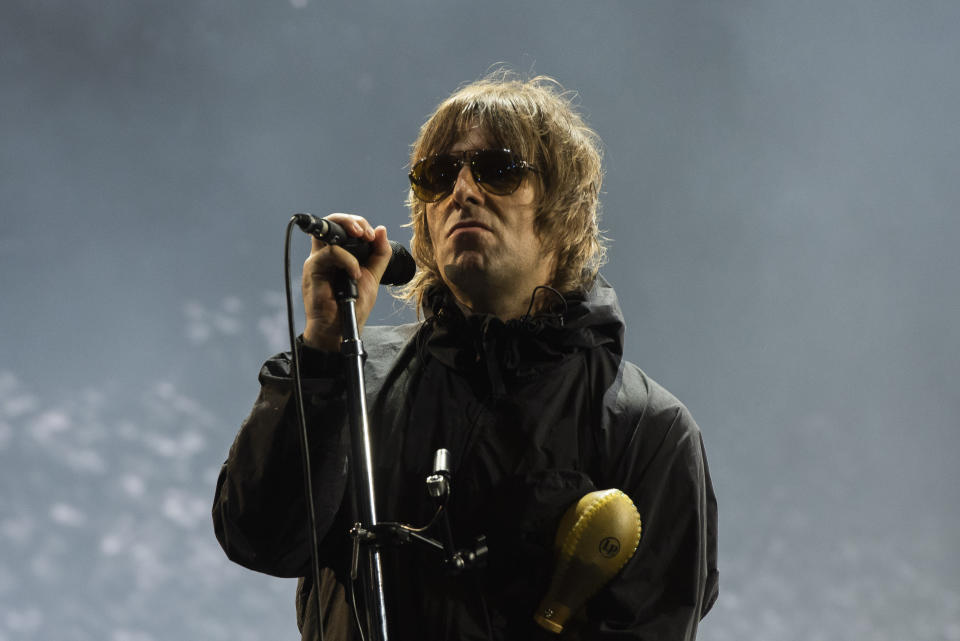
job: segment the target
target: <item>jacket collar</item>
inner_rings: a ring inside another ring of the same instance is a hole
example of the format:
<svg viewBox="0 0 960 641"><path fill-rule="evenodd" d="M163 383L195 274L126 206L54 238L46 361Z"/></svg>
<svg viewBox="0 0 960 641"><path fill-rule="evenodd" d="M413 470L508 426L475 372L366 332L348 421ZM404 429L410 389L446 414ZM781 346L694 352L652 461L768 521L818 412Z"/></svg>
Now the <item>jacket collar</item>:
<svg viewBox="0 0 960 641"><path fill-rule="evenodd" d="M465 314L446 287L436 287L427 294L424 309L426 324L425 347L430 354L448 366L461 371L473 371L482 365L487 369L493 368L522 375L534 374L541 366L562 362L584 350L601 347L619 356L623 353L624 322L615 291L605 279L599 274L588 291L569 292L563 295L563 304L549 305L545 311L505 321L489 314Z"/></svg>

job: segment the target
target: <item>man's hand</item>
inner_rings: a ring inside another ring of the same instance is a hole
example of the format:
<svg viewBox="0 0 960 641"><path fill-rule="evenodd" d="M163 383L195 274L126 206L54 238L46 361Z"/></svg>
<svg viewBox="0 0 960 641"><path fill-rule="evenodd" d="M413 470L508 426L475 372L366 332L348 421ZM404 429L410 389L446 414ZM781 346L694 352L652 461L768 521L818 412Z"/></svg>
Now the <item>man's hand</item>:
<svg viewBox="0 0 960 641"><path fill-rule="evenodd" d="M342 333L337 302L334 296L332 281L339 270L344 271L357 282L359 295L356 304L358 329L362 329L375 303L381 278L390 260L392 254L385 227L380 226L375 229L361 216L341 213L335 213L325 218L341 225L348 234L372 243L372 250L366 265L361 265L353 255L341 247L328 245L316 238L312 238L312 251L303 266L302 290L306 316L306 327L303 334L304 343L311 347L328 351L338 351Z"/></svg>

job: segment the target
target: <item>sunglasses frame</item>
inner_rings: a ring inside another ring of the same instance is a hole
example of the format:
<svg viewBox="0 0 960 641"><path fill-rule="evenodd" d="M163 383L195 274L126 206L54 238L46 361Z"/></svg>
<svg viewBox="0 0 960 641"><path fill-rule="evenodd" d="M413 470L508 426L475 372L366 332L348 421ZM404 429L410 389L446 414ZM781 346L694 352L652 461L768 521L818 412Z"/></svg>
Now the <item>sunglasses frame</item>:
<svg viewBox="0 0 960 641"><path fill-rule="evenodd" d="M485 148L434 154L422 158L414 164L408 175L414 195L420 201L426 203L436 203L451 194L456 184L457 177L465 164L469 167L472 178L479 188L486 192L494 195L503 196L511 194L516 191L522 183L522 177L512 189L500 193L492 190L487 182L478 177L478 169L474 163L478 155L491 152L505 153L510 157L512 165L508 169L514 168L520 171L531 171L539 174L539 170L508 148ZM449 187L438 193L434 199L425 199L418 193L419 179L415 176L417 169L426 161L442 157L455 158L455 173L450 181Z"/></svg>

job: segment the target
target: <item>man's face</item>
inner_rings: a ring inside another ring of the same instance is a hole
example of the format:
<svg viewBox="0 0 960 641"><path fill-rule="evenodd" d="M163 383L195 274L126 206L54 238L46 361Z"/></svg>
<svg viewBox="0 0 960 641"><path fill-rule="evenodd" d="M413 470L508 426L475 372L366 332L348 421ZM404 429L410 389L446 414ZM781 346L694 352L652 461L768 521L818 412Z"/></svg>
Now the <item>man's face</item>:
<svg viewBox="0 0 960 641"><path fill-rule="evenodd" d="M505 306L510 317L522 314L535 286L550 284L554 270L554 256L546 251L535 232L534 223L537 193L535 173L527 172L519 188L511 194L500 196L488 193L474 181L469 166L465 163L459 174L451 194L439 201L426 205L426 218L436 262L444 280L459 300L477 311L487 311L500 314ZM472 128L444 153L495 147L486 132L478 128ZM519 302L525 307L518 313L513 313Z"/></svg>

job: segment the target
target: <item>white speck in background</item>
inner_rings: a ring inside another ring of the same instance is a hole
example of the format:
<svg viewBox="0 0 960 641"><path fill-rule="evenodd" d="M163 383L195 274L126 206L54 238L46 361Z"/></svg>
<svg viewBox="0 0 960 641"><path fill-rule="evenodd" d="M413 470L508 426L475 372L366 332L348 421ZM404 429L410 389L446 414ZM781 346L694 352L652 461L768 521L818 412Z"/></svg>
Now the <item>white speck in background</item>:
<svg viewBox="0 0 960 641"><path fill-rule="evenodd" d="M39 580L44 582L53 583L59 578L59 567L54 559L49 555L43 552L32 555L29 562L30 573Z"/></svg>
<svg viewBox="0 0 960 641"><path fill-rule="evenodd" d="M137 589L144 590L151 590L164 581L176 570L162 560L157 550L158 541L148 539L130 545L129 553L135 569Z"/></svg>
<svg viewBox="0 0 960 641"><path fill-rule="evenodd" d="M259 318L257 322L257 328L266 341L270 351L276 352L289 348L289 341L285 298L283 294L275 292L265 292L263 296L263 303L271 308L272 312Z"/></svg>
<svg viewBox="0 0 960 641"><path fill-rule="evenodd" d="M136 475L129 474L122 477L120 482L121 487L126 494L132 498L138 498L144 495L145 489L145 484L142 478Z"/></svg>
<svg viewBox="0 0 960 641"><path fill-rule="evenodd" d="M43 619L41 611L37 608L30 607L24 610L13 610L7 613L4 618L7 629L15 632L28 633L36 631L40 626Z"/></svg>
<svg viewBox="0 0 960 641"><path fill-rule="evenodd" d="M154 637L142 631L123 629L118 629L113 631L111 641L153 641Z"/></svg>
<svg viewBox="0 0 960 641"><path fill-rule="evenodd" d="M193 301L187 301L182 308L187 320L186 334L189 341L196 343L204 343L210 336L211 330L206 321L204 308L200 303Z"/></svg>
<svg viewBox="0 0 960 641"><path fill-rule="evenodd" d="M201 523L205 526L208 518L209 505L207 501L179 491L171 491L166 494L163 502L162 509L164 516L185 528L190 528Z"/></svg>
<svg viewBox="0 0 960 641"><path fill-rule="evenodd" d="M82 526L86 519L85 515L75 507L64 503L56 503L50 507L50 518L55 522L61 525L72 527Z"/></svg>
<svg viewBox="0 0 960 641"><path fill-rule="evenodd" d="M29 430L34 439L42 443L49 442L54 435L67 431L71 426L71 421L69 416L65 412L57 410L52 410L43 413L34 419L29 426Z"/></svg>
<svg viewBox="0 0 960 641"><path fill-rule="evenodd" d="M224 298L221 305L224 312L231 314L237 314L242 311L243 305L242 300L236 296L229 296Z"/></svg>
<svg viewBox="0 0 960 641"><path fill-rule="evenodd" d="M13 429L8 423L4 421L0 421L0 450L6 449L6 448L12 437Z"/></svg>
<svg viewBox="0 0 960 641"><path fill-rule="evenodd" d="M209 309L198 301L188 300L181 307L186 320L186 335L189 341L199 344L205 342L216 334L227 336L238 335L242 330L242 326L240 314L243 308L242 302L238 297L230 296L222 300L219 309Z"/></svg>
<svg viewBox="0 0 960 641"><path fill-rule="evenodd" d="M121 553L125 548L125 543L122 536L116 533L112 533L101 538L99 547L101 553L105 556L115 556Z"/></svg>
<svg viewBox="0 0 960 641"><path fill-rule="evenodd" d="M35 525L33 520L27 515L17 515L0 521L0 532L9 540L15 543L24 543L29 539L35 530Z"/></svg>
<svg viewBox="0 0 960 641"><path fill-rule="evenodd" d="M31 411L37 407L37 402L35 397L21 394L2 399L2 411L5 416L10 417L16 417Z"/></svg>
<svg viewBox="0 0 960 641"><path fill-rule="evenodd" d="M67 464L76 471L92 473L102 473L106 472L106 465L101 455L96 451L92 449L69 450L65 455Z"/></svg>

